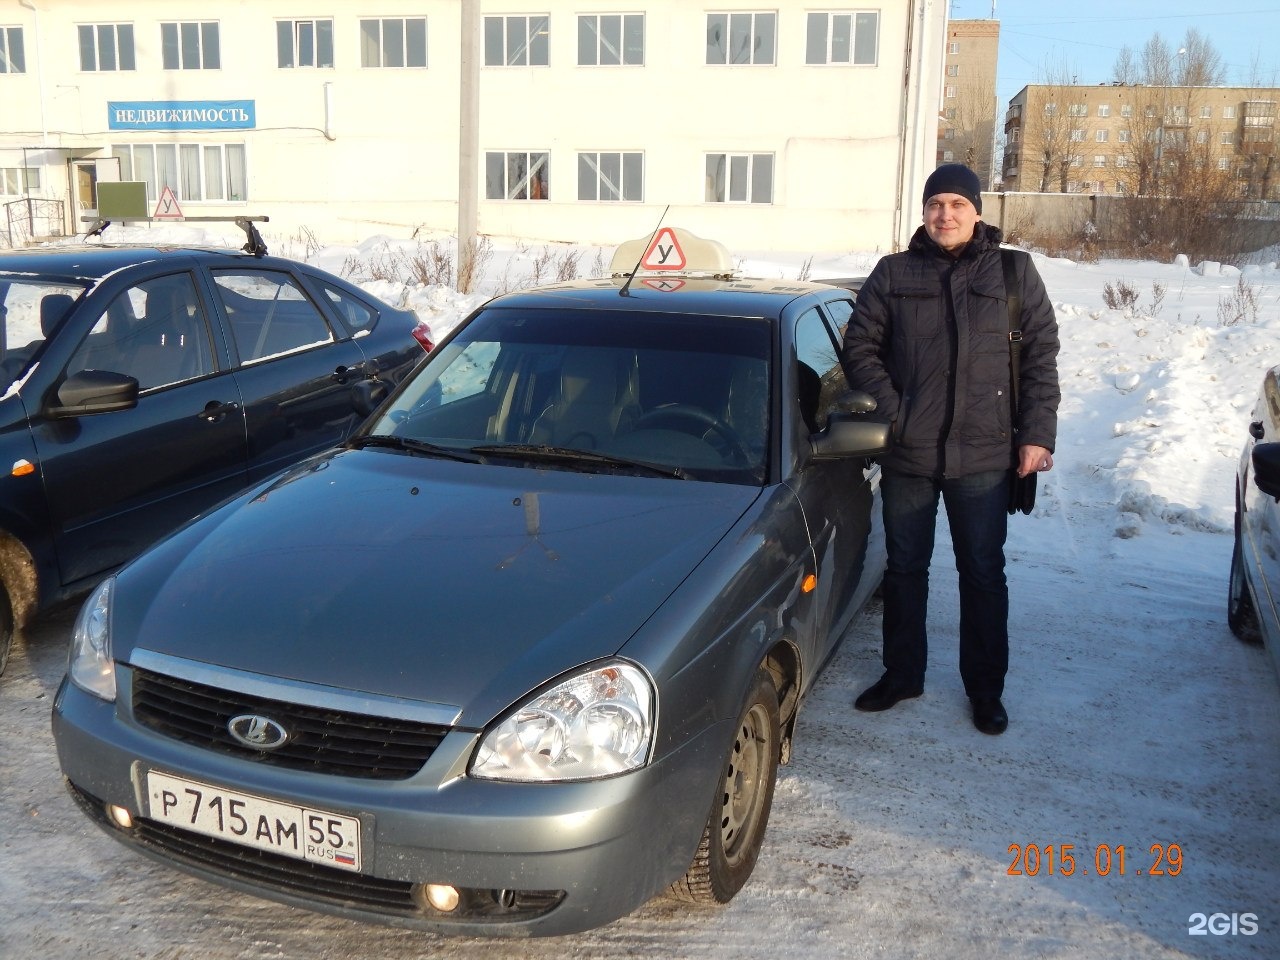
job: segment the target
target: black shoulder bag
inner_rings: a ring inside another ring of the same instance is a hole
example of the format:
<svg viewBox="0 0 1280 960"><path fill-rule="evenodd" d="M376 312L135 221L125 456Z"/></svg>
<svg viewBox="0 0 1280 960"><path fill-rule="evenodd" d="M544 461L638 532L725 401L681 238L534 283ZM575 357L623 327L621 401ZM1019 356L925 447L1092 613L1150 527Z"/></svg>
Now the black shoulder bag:
<svg viewBox="0 0 1280 960"><path fill-rule="evenodd" d="M1009 317L1011 432L1013 439L1012 454L1013 464L1009 472L1009 490L1008 511L1010 515L1020 512L1030 514L1034 506L1038 484L1038 474L1033 472L1024 477L1017 476L1018 451L1016 441L1019 408L1020 352L1022 333L1020 326L1021 298L1016 276L1016 268L1013 250L1000 248Z"/></svg>

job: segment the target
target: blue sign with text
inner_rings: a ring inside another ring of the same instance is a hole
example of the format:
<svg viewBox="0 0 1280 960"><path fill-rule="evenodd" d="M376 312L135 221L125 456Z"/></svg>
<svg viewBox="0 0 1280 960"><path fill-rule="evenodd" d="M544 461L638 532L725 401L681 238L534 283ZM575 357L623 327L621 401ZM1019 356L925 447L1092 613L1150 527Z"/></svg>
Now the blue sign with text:
<svg viewBox="0 0 1280 960"><path fill-rule="evenodd" d="M229 101L111 101L107 103L109 129L151 131L253 129L256 125L255 100L233 100Z"/></svg>

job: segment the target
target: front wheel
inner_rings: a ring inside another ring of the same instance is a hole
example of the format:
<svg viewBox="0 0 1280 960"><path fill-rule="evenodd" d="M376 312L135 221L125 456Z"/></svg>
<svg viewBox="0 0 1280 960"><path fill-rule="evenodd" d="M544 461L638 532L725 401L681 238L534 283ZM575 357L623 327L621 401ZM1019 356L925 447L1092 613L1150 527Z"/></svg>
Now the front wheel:
<svg viewBox="0 0 1280 960"><path fill-rule="evenodd" d="M716 795L694 859L684 876L670 887L671 894L682 901L725 904L740 890L752 872L761 848L771 808L779 762L781 741L777 692L770 673L762 669L757 672L750 697L739 720L719 790Z"/></svg>
<svg viewBox="0 0 1280 960"><path fill-rule="evenodd" d="M1246 642L1256 644L1262 642L1256 610L1245 577L1245 570L1240 519L1237 514L1235 537L1230 572L1227 611L1228 626L1235 636Z"/></svg>

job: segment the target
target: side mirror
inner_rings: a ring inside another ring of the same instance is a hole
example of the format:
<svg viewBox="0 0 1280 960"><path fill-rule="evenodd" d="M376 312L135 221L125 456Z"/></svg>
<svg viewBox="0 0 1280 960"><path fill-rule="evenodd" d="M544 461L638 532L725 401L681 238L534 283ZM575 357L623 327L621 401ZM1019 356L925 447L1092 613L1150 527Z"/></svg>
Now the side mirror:
<svg viewBox="0 0 1280 960"><path fill-rule="evenodd" d="M352 405L361 416L368 417L383 402L389 393L389 388L384 382L375 380L362 380L352 386Z"/></svg>
<svg viewBox="0 0 1280 960"><path fill-rule="evenodd" d="M67 378L56 390L56 401L46 408L45 415L51 418L67 418L113 412L136 407L139 389L138 380L127 375L110 371L83 370Z"/></svg>
<svg viewBox="0 0 1280 960"><path fill-rule="evenodd" d="M1251 454L1255 484L1264 493L1280 500L1280 442L1257 443L1253 448Z"/></svg>
<svg viewBox="0 0 1280 960"><path fill-rule="evenodd" d="M870 418L863 414L836 412L831 415L825 429L809 437L814 459L827 460L854 457L874 457L888 452L891 447L891 424Z"/></svg>

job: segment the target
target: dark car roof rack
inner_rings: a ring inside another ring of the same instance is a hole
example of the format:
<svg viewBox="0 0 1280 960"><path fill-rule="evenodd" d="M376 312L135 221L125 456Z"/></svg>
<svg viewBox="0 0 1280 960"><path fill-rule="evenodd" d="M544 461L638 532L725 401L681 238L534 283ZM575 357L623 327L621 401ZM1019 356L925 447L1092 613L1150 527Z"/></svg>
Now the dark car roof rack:
<svg viewBox="0 0 1280 960"><path fill-rule="evenodd" d="M235 222L245 233L247 239L241 250L257 257L262 257L268 254L267 246L254 224L258 222L269 222L269 216L187 216L177 220L171 217L128 217L121 221L125 223L148 222ZM91 216L81 217L83 222L92 222L93 225L84 236L101 236L105 230L114 221Z"/></svg>

